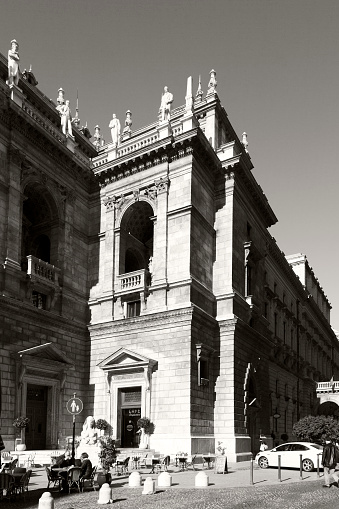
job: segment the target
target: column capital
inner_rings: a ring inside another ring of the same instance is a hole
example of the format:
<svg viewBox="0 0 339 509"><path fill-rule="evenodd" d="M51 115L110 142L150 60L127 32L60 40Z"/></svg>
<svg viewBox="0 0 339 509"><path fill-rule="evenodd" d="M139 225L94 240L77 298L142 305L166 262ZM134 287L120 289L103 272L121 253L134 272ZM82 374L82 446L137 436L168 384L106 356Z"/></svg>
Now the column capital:
<svg viewBox="0 0 339 509"><path fill-rule="evenodd" d="M157 194L159 195L163 193L168 193L168 192L170 181L168 177L163 177L165 178L161 178L155 181L155 185L157 190Z"/></svg>

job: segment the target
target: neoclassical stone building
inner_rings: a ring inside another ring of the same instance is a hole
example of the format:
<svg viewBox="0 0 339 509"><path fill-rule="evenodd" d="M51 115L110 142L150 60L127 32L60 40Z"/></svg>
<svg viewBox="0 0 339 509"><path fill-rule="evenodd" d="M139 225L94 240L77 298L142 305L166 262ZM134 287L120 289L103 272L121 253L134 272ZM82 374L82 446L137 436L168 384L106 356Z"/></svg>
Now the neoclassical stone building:
<svg viewBox="0 0 339 509"><path fill-rule="evenodd" d="M7 86L7 61L0 56L0 170L1 212L0 243L1 359L1 433L11 448L15 439L12 419L21 413L32 418L25 437L28 448L54 448L63 445L65 437L71 434L72 419L65 406L74 391L84 402L83 418L77 424L78 432L86 415L108 419L113 428L113 435L121 447L137 447L138 440L136 421L146 415L156 425L149 446L164 453L212 451L221 441L231 461L242 461L258 450L260 434L273 444L291 438L292 424L302 416L321 411L316 395L316 382L338 377L339 353L337 338L330 326L330 305L304 254L285 257L268 230L278 221L254 175L245 133L240 141L219 101L214 70L204 95L200 85L193 95L192 79L188 78L184 106L160 112L153 124L133 132L130 111L117 143L100 144L97 127L94 145L75 121L72 135L61 130L59 108L64 96L54 104L39 91L34 74L26 71L16 86Z"/></svg>

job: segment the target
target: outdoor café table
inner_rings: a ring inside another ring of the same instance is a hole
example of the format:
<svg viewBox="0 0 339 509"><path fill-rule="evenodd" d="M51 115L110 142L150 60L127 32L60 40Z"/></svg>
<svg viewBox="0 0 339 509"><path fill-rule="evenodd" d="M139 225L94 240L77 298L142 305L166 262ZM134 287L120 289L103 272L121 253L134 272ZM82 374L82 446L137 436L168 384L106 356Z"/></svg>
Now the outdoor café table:
<svg viewBox="0 0 339 509"><path fill-rule="evenodd" d="M211 467L211 463L215 461L215 455L208 453L209 454L204 454L202 455L203 459L203 467L205 462L207 463L207 468L210 469Z"/></svg>
<svg viewBox="0 0 339 509"><path fill-rule="evenodd" d="M20 482L22 478L26 473L27 472L21 472L19 473L11 473L11 474L14 479L14 487L17 488L20 486Z"/></svg>
<svg viewBox="0 0 339 509"><path fill-rule="evenodd" d="M157 465L159 465L161 461L164 458L162 457L153 457L152 460L152 467L150 473L154 473L155 467L156 469Z"/></svg>
<svg viewBox="0 0 339 509"><path fill-rule="evenodd" d="M176 461L177 465L179 462L179 467L181 471L184 471L186 469L186 465L188 457L186 456L176 456Z"/></svg>
<svg viewBox="0 0 339 509"><path fill-rule="evenodd" d="M131 457L131 463L132 469L138 469L139 467L140 455L135 455Z"/></svg>
<svg viewBox="0 0 339 509"><path fill-rule="evenodd" d="M53 472L57 472L59 477L63 480L61 481L66 481L67 483L68 472L69 468L73 468L71 467L64 467L62 468L52 468ZM60 488L61 489L62 489L61 485Z"/></svg>

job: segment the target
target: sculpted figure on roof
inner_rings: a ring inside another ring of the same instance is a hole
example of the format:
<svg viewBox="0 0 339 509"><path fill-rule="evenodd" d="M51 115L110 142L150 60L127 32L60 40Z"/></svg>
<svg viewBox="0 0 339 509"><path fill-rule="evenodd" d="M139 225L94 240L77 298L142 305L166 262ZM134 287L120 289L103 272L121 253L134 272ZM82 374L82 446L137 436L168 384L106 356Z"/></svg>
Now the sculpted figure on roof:
<svg viewBox="0 0 339 509"><path fill-rule="evenodd" d="M20 75L19 64L19 60L20 60L18 52L19 46L16 40L14 38L11 42L11 48L8 52L8 77L7 84L11 86L12 84L18 85Z"/></svg>
<svg viewBox="0 0 339 509"><path fill-rule="evenodd" d="M69 100L66 100L65 104L58 107L61 117L61 125L63 133L66 135L67 133L72 136L72 125L71 123L72 119L71 112L69 104Z"/></svg>
<svg viewBox="0 0 339 509"><path fill-rule="evenodd" d="M120 136L121 126L119 119L116 118L116 114L113 114L113 117L109 124L109 128L111 129L111 133L112 139L113 144L117 145L119 141Z"/></svg>
<svg viewBox="0 0 339 509"><path fill-rule="evenodd" d="M173 94L168 91L168 87L166 86L165 85L164 90L164 91L162 95L160 108L161 116L161 120L163 121L167 121L167 123L170 119L171 104L173 101Z"/></svg>

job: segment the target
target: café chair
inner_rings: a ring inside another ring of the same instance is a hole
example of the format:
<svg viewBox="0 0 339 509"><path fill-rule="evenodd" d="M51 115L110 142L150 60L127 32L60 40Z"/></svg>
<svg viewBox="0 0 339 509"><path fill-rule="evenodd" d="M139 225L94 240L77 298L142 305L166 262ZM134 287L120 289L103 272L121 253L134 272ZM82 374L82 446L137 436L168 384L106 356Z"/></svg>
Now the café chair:
<svg viewBox="0 0 339 509"><path fill-rule="evenodd" d="M130 457L126 457L123 461L121 461L117 459L115 466L115 471L117 474L118 475L128 473L128 469Z"/></svg>
<svg viewBox="0 0 339 509"><path fill-rule="evenodd" d="M17 466L18 462L18 458L15 458L11 463L9 469L12 472Z"/></svg>
<svg viewBox="0 0 339 509"><path fill-rule="evenodd" d="M35 462L35 457L36 453L35 452L31 454L30 454L26 460L25 461L26 468L29 468L35 465L34 460Z"/></svg>
<svg viewBox="0 0 339 509"><path fill-rule="evenodd" d="M15 482L15 490L17 494L23 494L25 500L25 495L28 491L28 487L32 471L33 470L29 470L24 472L22 477L20 478L18 482Z"/></svg>
<svg viewBox="0 0 339 509"><path fill-rule="evenodd" d="M195 469L194 463L197 455L191 456L193 455L191 455L187 457L186 466L187 470L191 466L194 471Z"/></svg>
<svg viewBox="0 0 339 509"><path fill-rule="evenodd" d="M81 488L83 492L86 487L94 488L95 492L98 487L99 489L99 485L97 485L96 480L96 474L97 466L94 466L91 473L90 477L86 479L82 478L81 481Z"/></svg>
<svg viewBox="0 0 339 509"><path fill-rule="evenodd" d="M10 500L13 498L11 497L15 495L15 485L14 478L11 474L7 473L1 473L0 476L0 501L4 498ZM5 490L5 495L4 493Z"/></svg>
<svg viewBox="0 0 339 509"><path fill-rule="evenodd" d="M54 484L53 485L54 488L57 484L60 491L61 486L61 480L62 480L58 473L59 472L54 472L53 469L48 468L50 467L45 466L45 468L47 476L48 484L47 489L49 489L50 484Z"/></svg>
<svg viewBox="0 0 339 509"><path fill-rule="evenodd" d="M168 471L168 467L170 463L170 456L168 455L161 459L161 460L158 466L157 466L158 468L156 469L157 471L159 467L160 472L162 470L167 472Z"/></svg>
<svg viewBox="0 0 339 509"><path fill-rule="evenodd" d="M73 467L68 470L67 482L68 481L69 490L70 492L72 488L78 489L79 494L81 490L81 482L82 482L80 478L81 468L79 467Z"/></svg>
<svg viewBox="0 0 339 509"><path fill-rule="evenodd" d="M147 463L148 453L145 453L141 455L138 460L138 468L146 468L148 466Z"/></svg>

